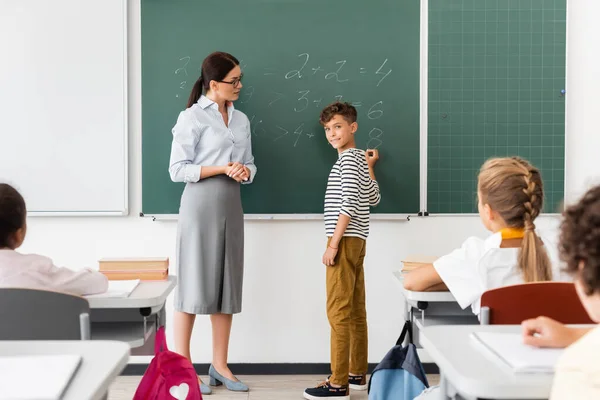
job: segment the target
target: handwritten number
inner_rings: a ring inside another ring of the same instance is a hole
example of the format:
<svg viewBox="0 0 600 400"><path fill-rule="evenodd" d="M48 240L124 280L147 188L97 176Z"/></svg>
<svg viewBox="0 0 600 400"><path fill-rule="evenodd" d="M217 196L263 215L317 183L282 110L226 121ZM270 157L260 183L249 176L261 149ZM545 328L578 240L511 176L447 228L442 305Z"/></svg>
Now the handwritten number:
<svg viewBox="0 0 600 400"><path fill-rule="evenodd" d="M297 92L302 94L300 98L298 98L298 101L302 101L303 100L305 102L304 107L300 109L294 108L294 111L299 112L303 111L308 107L309 103L309 99L306 97L310 91L311 90L302 90L304 91L299 91Z"/></svg>
<svg viewBox="0 0 600 400"><path fill-rule="evenodd" d="M371 107L368 112L367 115L369 119L378 119L382 117L384 113L383 110L379 109L373 109L383 104L383 101L379 101L372 106Z"/></svg>
<svg viewBox="0 0 600 400"><path fill-rule="evenodd" d="M297 137L294 143L294 146L295 148L303 132L303 129L304 123L302 123L295 129L294 134L295 135L297 135Z"/></svg>
<svg viewBox="0 0 600 400"><path fill-rule="evenodd" d="M333 78L337 79L335 80L340 83L348 81L350 79L346 79L340 80L339 77L339 73L346 63L348 61L344 60L339 61L335 63L337 64L341 64L339 67L335 72L331 72L325 75L325 79L328 80Z"/></svg>
<svg viewBox="0 0 600 400"><path fill-rule="evenodd" d="M298 76L298 80L302 78L302 72L304 68L308 62L309 58L309 54L307 53L303 53L297 56L300 58L302 57L306 57L306 58L302 66L297 70L292 70L285 74L285 79L290 79Z"/></svg>
<svg viewBox="0 0 600 400"><path fill-rule="evenodd" d="M187 66L189 63L191 59L190 56L186 56L179 59L179 61L181 61L185 60L184 66L179 68L175 70L175 73L176 75L183 71L187 77L188 75L187 70Z"/></svg>
<svg viewBox="0 0 600 400"><path fill-rule="evenodd" d="M380 139L383 134L382 130L378 128L373 128L369 133L369 137L370 139L367 144L367 147L372 149L376 149L383 144L383 141Z"/></svg>
<svg viewBox="0 0 600 400"><path fill-rule="evenodd" d="M260 135L258 133L259 127L263 122L263 120L262 119L255 123L254 124L255 116L254 114L250 120L251 130L251 131L253 135L258 136ZM263 128L260 128L260 133L264 135L265 131Z"/></svg>
<svg viewBox="0 0 600 400"><path fill-rule="evenodd" d="M392 69L391 69L386 73L382 72L382 68L384 67L388 60L389 59L385 59L385 60L381 66L380 66L376 72L376 75L384 75L379 81L376 86L379 86L384 79L392 72Z"/></svg>

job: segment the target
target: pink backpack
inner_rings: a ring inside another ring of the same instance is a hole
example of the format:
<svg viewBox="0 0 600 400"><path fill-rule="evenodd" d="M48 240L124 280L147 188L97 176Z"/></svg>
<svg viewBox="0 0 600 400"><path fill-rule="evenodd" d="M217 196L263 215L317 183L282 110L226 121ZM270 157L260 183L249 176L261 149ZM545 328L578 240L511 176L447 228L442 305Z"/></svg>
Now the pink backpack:
<svg viewBox="0 0 600 400"><path fill-rule="evenodd" d="M165 332L164 327L160 327L156 333L155 348L155 356L150 364L143 377L134 396L133 400L201 400L202 396L200 391L198 379L195 369L189 360L182 356L174 352L169 351L167 347Z"/></svg>

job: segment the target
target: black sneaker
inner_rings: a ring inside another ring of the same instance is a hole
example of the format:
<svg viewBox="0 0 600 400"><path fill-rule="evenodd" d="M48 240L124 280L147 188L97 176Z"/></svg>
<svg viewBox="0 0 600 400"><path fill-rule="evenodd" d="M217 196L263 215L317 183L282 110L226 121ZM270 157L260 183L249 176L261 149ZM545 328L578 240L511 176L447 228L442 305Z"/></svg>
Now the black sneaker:
<svg viewBox="0 0 600 400"><path fill-rule="evenodd" d="M338 388L332 387L328 381L320 383L317 387L311 388L307 388L304 393L304 398L311 400L317 400L323 398L333 398L338 399L349 400L350 398L349 388L345 386Z"/></svg>
<svg viewBox="0 0 600 400"><path fill-rule="evenodd" d="M366 375L357 375L355 376L349 375L348 381L349 385L349 388L354 390L363 391L368 389L368 383L366 377ZM331 375L330 374L327 379L328 382L331 377Z"/></svg>
<svg viewBox="0 0 600 400"><path fill-rule="evenodd" d="M348 380L350 389L362 391L367 390L368 386L366 375L362 375L352 376L350 375Z"/></svg>

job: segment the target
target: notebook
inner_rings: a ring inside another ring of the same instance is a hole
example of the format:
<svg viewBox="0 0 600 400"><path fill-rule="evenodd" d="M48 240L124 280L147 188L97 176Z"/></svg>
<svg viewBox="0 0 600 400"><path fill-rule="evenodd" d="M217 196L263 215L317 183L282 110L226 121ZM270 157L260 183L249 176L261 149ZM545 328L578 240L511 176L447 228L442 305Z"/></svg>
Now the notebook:
<svg viewBox="0 0 600 400"><path fill-rule="evenodd" d="M507 365L516 373L553 373L555 365L564 350L562 349L555 349L537 348L529 346L523 343L522 335L518 333L477 332L471 334L475 340L483 346L482 351L488 351L501 362Z"/></svg>
<svg viewBox="0 0 600 400"><path fill-rule="evenodd" d="M0 357L0 400L60 400L80 365L82 359L80 355L42 355L38 356L14 356Z"/></svg>
<svg viewBox="0 0 600 400"><path fill-rule="evenodd" d="M139 278L134 280L127 280L109 281L108 289L106 292L98 294L83 296L89 298L125 298L129 296L138 285L140 282Z"/></svg>

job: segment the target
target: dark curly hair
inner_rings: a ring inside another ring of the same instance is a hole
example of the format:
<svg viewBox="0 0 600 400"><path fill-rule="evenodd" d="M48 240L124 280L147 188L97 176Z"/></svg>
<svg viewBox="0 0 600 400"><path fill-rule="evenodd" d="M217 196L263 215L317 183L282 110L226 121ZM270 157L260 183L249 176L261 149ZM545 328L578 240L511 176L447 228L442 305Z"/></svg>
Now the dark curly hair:
<svg viewBox="0 0 600 400"><path fill-rule="evenodd" d="M0 248L10 248L12 247L15 233L24 226L26 219L26 208L24 199L16 189L5 183L0 183Z"/></svg>
<svg viewBox="0 0 600 400"><path fill-rule="evenodd" d="M566 263L566 272L580 279L588 296L596 292L600 292L600 186L596 186L588 191L578 203L566 209L563 214L564 218L561 225L560 248L561 259ZM580 271L579 266L583 261L583 266Z"/></svg>
<svg viewBox="0 0 600 400"><path fill-rule="evenodd" d="M356 108L347 102L334 102L324 108L321 112L320 117L320 121L321 125L328 123L335 115L339 115L343 117L349 124L356 122L357 118L357 112Z"/></svg>

